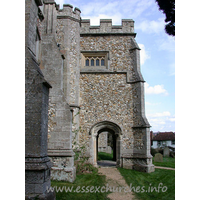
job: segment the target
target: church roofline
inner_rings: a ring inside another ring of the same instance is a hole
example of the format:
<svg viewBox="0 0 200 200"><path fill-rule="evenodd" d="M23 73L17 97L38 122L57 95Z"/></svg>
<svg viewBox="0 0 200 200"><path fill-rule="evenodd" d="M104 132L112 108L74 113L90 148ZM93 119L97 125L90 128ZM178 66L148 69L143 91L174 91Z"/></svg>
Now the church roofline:
<svg viewBox="0 0 200 200"><path fill-rule="evenodd" d="M82 37L93 36L134 36L134 39L136 37L136 33L118 33L112 32L114 33L111 32L109 33L80 33L81 38Z"/></svg>

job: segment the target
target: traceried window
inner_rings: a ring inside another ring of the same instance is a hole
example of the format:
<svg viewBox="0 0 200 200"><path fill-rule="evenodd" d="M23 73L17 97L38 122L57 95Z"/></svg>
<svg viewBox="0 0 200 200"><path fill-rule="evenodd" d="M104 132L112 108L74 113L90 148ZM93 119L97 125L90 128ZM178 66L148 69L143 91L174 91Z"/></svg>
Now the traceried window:
<svg viewBox="0 0 200 200"><path fill-rule="evenodd" d="M97 58L96 61L96 66L99 66L99 58Z"/></svg>
<svg viewBox="0 0 200 200"><path fill-rule="evenodd" d="M92 58L91 61L91 66L94 66L94 58Z"/></svg>
<svg viewBox="0 0 200 200"><path fill-rule="evenodd" d="M85 66L89 66L93 67L98 66L96 67L101 66L105 66L105 56L98 57L92 56L93 57L88 56L86 57L85 58Z"/></svg>
<svg viewBox="0 0 200 200"><path fill-rule="evenodd" d="M105 59L101 59L101 66L104 66L105 64Z"/></svg>
<svg viewBox="0 0 200 200"><path fill-rule="evenodd" d="M108 65L108 52L106 51L98 51L100 52L96 51L89 51L85 52L81 52L82 54L82 68L89 69L87 70L92 69L107 69Z"/></svg>
<svg viewBox="0 0 200 200"><path fill-rule="evenodd" d="M89 66L89 59L84 60L86 61L86 62L85 66Z"/></svg>

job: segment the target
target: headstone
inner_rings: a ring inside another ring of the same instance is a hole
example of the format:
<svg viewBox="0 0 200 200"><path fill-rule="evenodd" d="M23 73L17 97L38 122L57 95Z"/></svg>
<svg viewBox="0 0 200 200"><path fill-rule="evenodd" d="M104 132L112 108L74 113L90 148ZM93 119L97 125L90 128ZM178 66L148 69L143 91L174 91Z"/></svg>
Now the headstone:
<svg viewBox="0 0 200 200"><path fill-rule="evenodd" d="M106 153L107 153L111 154L112 152L112 148L109 146L107 146L107 148Z"/></svg>
<svg viewBox="0 0 200 200"><path fill-rule="evenodd" d="M165 157L169 157L170 151L168 147L165 147L163 151L163 156Z"/></svg>
<svg viewBox="0 0 200 200"><path fill-rule="evenodd" d="M154 162L163 162L163 155L160 153L156 153L154 158Z"/></svg>

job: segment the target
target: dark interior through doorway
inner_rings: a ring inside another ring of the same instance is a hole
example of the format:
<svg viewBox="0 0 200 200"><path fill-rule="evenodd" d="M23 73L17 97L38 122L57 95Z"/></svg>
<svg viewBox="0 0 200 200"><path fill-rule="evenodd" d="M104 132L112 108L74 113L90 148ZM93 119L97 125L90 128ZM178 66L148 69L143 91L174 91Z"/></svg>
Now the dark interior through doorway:
<svg viewBox="0 0 200 200"><path fill-rule="evenodd" d="M97 155L98 160L107 160L116 161L116 136L114 131L110 129L106 128L99 130L98 133L96 143L97 141L96 145L96 149ZM99 146L98 148L99 138L100 134L104 132L107 132L107 147L110 148L111 148L111 152L106 152L106 150L103 152L99 152Z"/></svg>

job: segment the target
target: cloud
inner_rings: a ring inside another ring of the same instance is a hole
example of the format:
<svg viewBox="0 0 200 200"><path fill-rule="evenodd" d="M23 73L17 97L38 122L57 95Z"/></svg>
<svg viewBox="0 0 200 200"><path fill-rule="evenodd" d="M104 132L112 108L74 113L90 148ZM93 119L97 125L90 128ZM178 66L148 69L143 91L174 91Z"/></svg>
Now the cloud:
<svg viewBox="0 0 200 200"><path fill-rule="evenodd" d="M165 35L165 38L161 39L160 38L157 42L160 52L162 50L172 52L176 51L175 50L175 39L172 37L167 35L166 37Z"/></svg>
<svg viewBox="0 0 200 200"><path fill-rule="evenodd" d="M146 60L150 58L150 57L146 51L145 48L144 44L138 44L141 50L140 53L140 62L142 66Z"/></svg>
<svg viewBox="0 0 200 200"><path fill-rule="evenodd" d="M156 113L147 115L147 116L152 117L163 117L170 116L171 115L169 111L165 111L161 113Z"/></svg>
<svg viewBox="0 0 200 200"><path fill-rule="evenodd" d="M169 121L174 122L175 122L175 117L173 118L169 118Z"/></svg>
<svg viewBox="0 0 200 200"><path fill-rule="evenodd" d="M168 95L168 92L165 90L163 85L156 85L152 87L151 85L150 87L148 83L145 83L145 93L148 94L161 94Z"/></svg>
<svg viewBox="0 0 200 200"><path fill-rule="evenodd" d="M101 15L106 15L110 16L108 17L112 19L114 18L111 16L115 16L119 14L121 15L120 19L115 23L112 24L116 25L120 25L121 23L121 19L128 18L133 19L137 19L137 18L145 15L145 17L147 13L151 14L152 9L152 5L155 5L155 2L152 0L151 1L147 0L136 0L132 1L128 0L117 0L113 1L103 0L99 1L95 0L94 1L90 1L66 0L54 0L58 3L63 4L64 1L64 3L68 3L72 5L81 9L81 15L83 19L88 18L96 17L96 18ZM95 24L92 23L92 25L96 25L100 24L95 21Z"/></svg>
<svg viewBox="0 0 200 200"><path fill-rule="evenodd" d="M153 1L145 0L136 0L132 1L128 0L120 0L122 1L117 0L113 1L102 0L100 1L93 1L83 2L81 8L81 10L84 15L88 15L92 16L102 14L114 15L116 13L122 13L127 16L130 17L131 15L134 19L135 18L141 15L147 10L150 9L152 4L154 4L154 2Z"/></svg>
<svg viewBox="0 0 200 200"><path fill-rule="evenodd" d="M116 13L115 15L110 15L100 14L96 16L87 16L83 18L87 18L90 19L90 24L93 25L99 25L100 23L100 19L112 19L112 24L116 24L120 25L121 23L118 22L121 21L121 14L117 13L119 14Z"/></svg>
<svg viewBox="0 0 200 200"><path fill-rule="evenodd" d="M144 15L148 13L148 12L151 8L154 3L153 1L145 0L133 0L135 1L126 0L122 1L124 0L121 1L121 7L119 8L124 8L120 10L124 10L124 13L127 14L131 15L134 18L136 18L142 15ZM127 6L128 5L130 6Z"/></svg>
<svg viewBox="0 0 200 200"><path fill-rule="evenodd" d="M145 105L152 105L152 103L148 102L145 101Z"/></svg>
<svg viewBox="0 0 200 200"><path fill-rule="evenodd" d="M117 15L120 15L118 18L117 24L119 25L121 23L121 12L119 8L120 8L119 2L117 1L113 2L95 1L94 2L90 2L87 4L83 4L81 7L82 14L82 18L88 18L92 19L93 18L99 18L96 24L96 20L94 24L93 22L90 24L94 25L98 25L99 23L99 19L102 18L103 19L107 18L111 19L116 18Z"/></svg>
<svg viewBox="0 0 200 200"><path fill-rule="evenodd" d="M164 20L164 18L159 18L157 21L153 20L152 21L146 20L142 21L140 24L136 25L136 29L138 29L146 33L150 34L154 33L156 34L161 33L164 29L165 25Z"/></svg>
<svg viewBox="0 0 200 200"><path fill-rule="evenodd" d="M109 13L111 10L116 9L115 12L117 9L117 8L121 7L119 6L119 2L117 1L114 2L110 2L99 8L97 9L99 9L99 13Z"/></svg>
<svg viewBox="0 0 200 200"><path fill-rule="evenodd" d="M174 131L175 129L175 117L170 115L172 114L168 111L164 111L164 112L155 113L147 114L147 118L149 122L152 127L151 129L154 131Z"/></svg>
<svg viewBox="0 0 200 200"><path fill-rule="evenodd" d="M65 0L55 0L56 4L59 4L60 5L60 9L63 8L63 4L65 4Z"/></svg>
<svg viewBox="0 0 200 200"><path fill-rule="evenodd" d="M170 74L168 75L173 76L175 75L175 63L173 63L169 65L169 70Z"/></svg>
<svg viewBox="0 0 200 200"><path fill-rule="evenodd" d="M145 101L145 105L156 106L162 104L160 102L156 102L154 103Z"/></svg>

